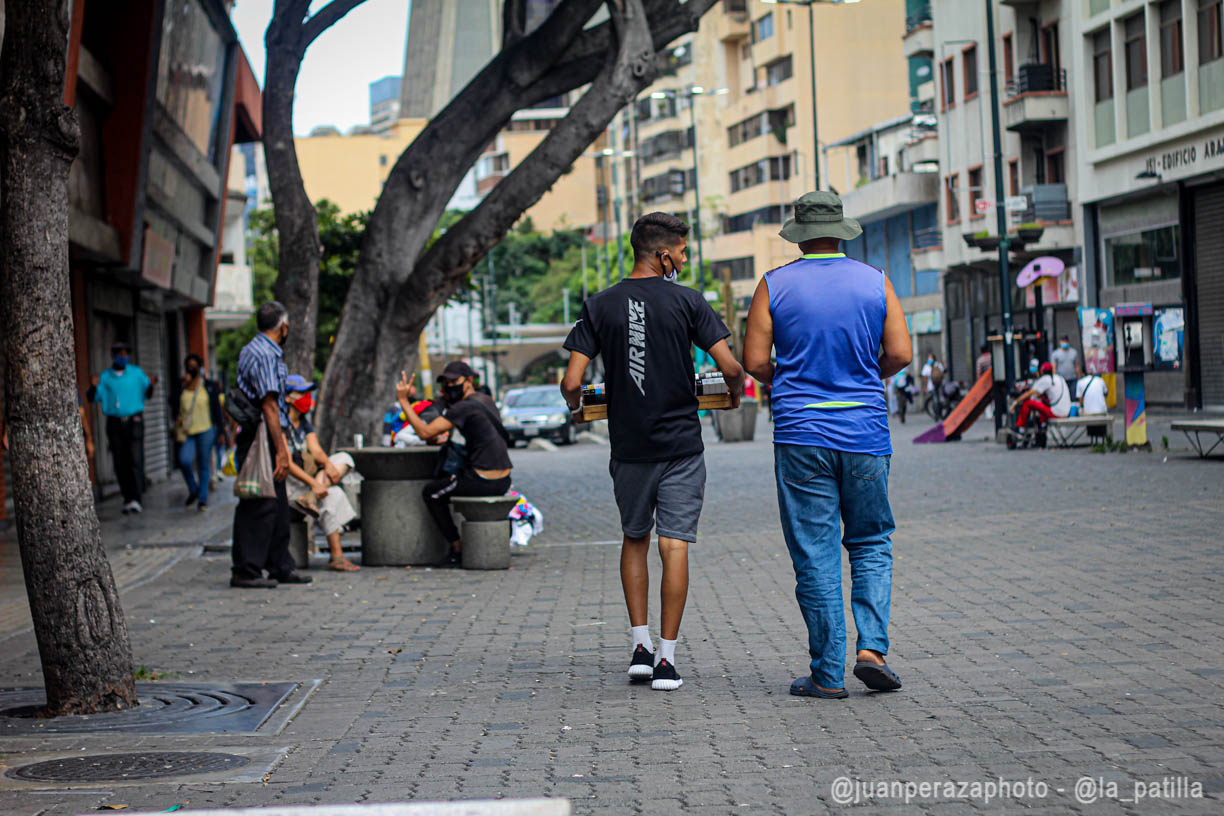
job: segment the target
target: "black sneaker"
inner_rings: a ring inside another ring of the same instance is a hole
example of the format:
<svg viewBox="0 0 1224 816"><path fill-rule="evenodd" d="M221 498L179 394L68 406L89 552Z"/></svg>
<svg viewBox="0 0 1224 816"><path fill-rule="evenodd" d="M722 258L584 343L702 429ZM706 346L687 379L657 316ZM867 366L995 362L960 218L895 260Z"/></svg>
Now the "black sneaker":
<svg viewBox="0 0 1224 816"><path fill-rule="evenodd" d="M461 552L457 552L451 549L444 560L437 565L440 568L460 568L462 565L462 557Z"/></svg>
<svg viewBox="0 0 1224 816"><path fill-rule="evenodd" d="M669 691L678 689L683 683L675 669L674 664L663 658L653 669L652 682L652 689Z"/></svg>
<svg viewBox="0 0 1224 816"><path fill-rule="evenodd" d="M187 497L184 503L184 507L189 507L197 501L198 495L196 492L190 492Z"/></svg>
<svg viewBox="0 0 1224 816"><path fill-rule="evenodd" d="M644 645L638 644L633 652L631 664L628 670L628 675L631 681L643 681L652 679L654 672L654 654L645 649Z"/></svg>
<svg viewBox="0 0 1224 816"><path fill-rule="evenodd" d="M312 576L305 576L296 572L292 572L284 575L271 576L273 580L279 584L309 584L313 582Z"/></svg>

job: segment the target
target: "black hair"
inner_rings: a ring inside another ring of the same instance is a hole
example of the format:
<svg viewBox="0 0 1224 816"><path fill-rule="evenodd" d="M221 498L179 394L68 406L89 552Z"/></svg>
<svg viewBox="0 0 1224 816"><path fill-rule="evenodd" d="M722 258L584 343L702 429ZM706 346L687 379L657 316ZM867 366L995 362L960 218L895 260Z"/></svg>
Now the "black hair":
<svg viewBox="0 0 1224 816"><path fill-rule="evenodd" d="M257 312L257 329L262 332L270 331L277 328L288 314L284 305L277 301L270 301L260 306Z"/></svg>
<svg viewBox="0 0 1224 816"><path fill-rule="evenodd" d="M990 342L983 342L980 346L980 352L985 353L990 351Z"/></svg>
<svg viewBox="0 0 1224 816"><path fill-rule="evenodd" d="M120 350L125 350L130 351L131 349L130 345L125 341L119 340L112 343L111 350L112 354Z"/></svg>
<svg viewBox="0 0 1224 816"><path fill-rule="evenodd" d="M653 212L643 216L636 221L631 232L630 240L635 260L640 260L658 251L669 249L686 237L690 229L688 224L678 217L662 212Z"/></svg>
<svg viewBox="0 0 1224 816"><path fill-rule="evenodd" d="M187 355L184 361L184 367L185 369L188 363L194 360L200 369L203 369L204 365L203 359L199 354L191 353Z"/></svg>

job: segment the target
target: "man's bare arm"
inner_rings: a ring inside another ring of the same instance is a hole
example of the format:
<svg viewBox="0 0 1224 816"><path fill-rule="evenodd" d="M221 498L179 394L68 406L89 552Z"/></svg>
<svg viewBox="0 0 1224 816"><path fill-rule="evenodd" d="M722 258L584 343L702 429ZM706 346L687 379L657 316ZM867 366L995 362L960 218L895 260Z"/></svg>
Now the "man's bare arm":
<svg viewBox="0 0 1224 816"><path fill-rule="evenodd" d="M912 360L912 345L902 306L889 279L885 275L886 314L882 338L879 362L882 378L890 377L910 364Z"/></svg>
<svg viewBox="0 0 1224 816"><path fill-rule="evenodd" d="M727 341L724 339L719 341L708 350L723 376L732 400L732 406L737 408L742 394L745 380L744 369L734 356Z"/></svg>
<svg viewBox="0 0 1224 816"><path fill-rule="evenodd" d="M769 308L769 294L767 281L763 277L757 287L749 310L744 345L744 367L757 381L771 385L774 372L774 367L771 361L773 344L772 327L772 318Z"/></svg>
<svg viewBox="0 0 1224 816"><path fill-rule="evenodd" d="M582 381L591 358L577 351L571 351L566 373L563 378L560 387L561 392L570 410L575 411L579 409L581 400Z"/></svg>

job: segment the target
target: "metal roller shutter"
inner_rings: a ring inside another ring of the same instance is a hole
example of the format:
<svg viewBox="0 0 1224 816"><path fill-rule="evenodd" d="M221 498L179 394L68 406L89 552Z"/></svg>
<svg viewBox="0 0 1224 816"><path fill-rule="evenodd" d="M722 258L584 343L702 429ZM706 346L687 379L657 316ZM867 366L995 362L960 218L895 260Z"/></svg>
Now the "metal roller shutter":
<svg viewBox="0 0 1224 816"><path fill-rule="evenodd" d="M948 369L952 377L964 381L973 373L966 356L967 331L965 318L953 318L949 323L950 332L949 337L949 343L950 359L946 361Z"/></svg>
<svg viewBox="0 0 1224 816"><path fill-rule="evenodd" d="M148 376L160 375L161 379L154 388L152 396L147 400L144 415L144 442L146 479L158 482L169 474L170 460L166 388L163 373L165 369L162 336L163 319L161 315L139 312L137 316L137 361Z"/></svg>
<svg viewBox="0 0 1224 816"><path fill-rule="evenodd" d="M1224 406L1224 230L1220 229L1224 221L1224 186L1217 185L1196 193L1194 206L1196 253L1195 264L1202 402L1204 406Z"/></svg>

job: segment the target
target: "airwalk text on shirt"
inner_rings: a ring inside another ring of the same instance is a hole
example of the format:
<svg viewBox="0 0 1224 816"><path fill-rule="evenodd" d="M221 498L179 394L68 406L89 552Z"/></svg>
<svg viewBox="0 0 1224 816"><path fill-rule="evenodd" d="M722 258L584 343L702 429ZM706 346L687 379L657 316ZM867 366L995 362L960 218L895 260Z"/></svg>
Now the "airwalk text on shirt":
<svg viewBox="0 0 1224 816"><path fill-rule="evenodd" d="M630 373L642 395L646 394L644 386L645 376L645 310L644 303L631 298L627 300L628 308L628 365Z"/></svg>

